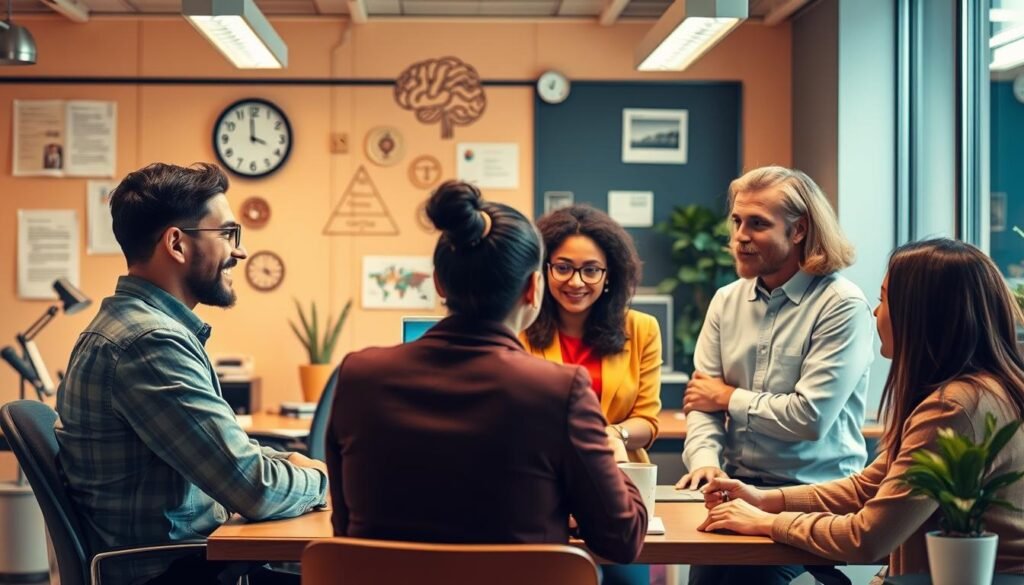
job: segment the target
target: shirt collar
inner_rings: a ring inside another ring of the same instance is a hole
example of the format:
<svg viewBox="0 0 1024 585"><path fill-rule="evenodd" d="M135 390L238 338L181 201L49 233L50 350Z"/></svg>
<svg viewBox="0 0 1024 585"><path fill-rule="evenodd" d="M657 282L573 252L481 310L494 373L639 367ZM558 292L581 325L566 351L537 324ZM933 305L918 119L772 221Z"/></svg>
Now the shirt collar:
<svg viewBox="0 0 1024 585"><path fill-rule="evenodd" d="M130 275L120 276L116 286L115 294L125 295L137 298L177 321L190 331L204 344L210 337L213 328L204 322L191 310L178 299L160 287L142 278Z"/></svg>
<svg viewBox="0 0 1024 585"><path fill-rule="evenodd" d="M780 288L789 300L796 305L800 304L806 292L811 285L815 277L809 273L799 270L785 283ZM760 295L766 299L770 298L771 294L764 286L760 278L750 279L749 290L747 296L747 300L751 302L757 300Z"/></svg>

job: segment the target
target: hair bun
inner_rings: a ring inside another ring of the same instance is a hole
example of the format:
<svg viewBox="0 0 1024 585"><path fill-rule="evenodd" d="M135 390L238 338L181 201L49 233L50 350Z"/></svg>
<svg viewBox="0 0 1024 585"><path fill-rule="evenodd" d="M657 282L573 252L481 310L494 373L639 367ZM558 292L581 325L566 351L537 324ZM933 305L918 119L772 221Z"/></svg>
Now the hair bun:
<svg viewBox="0 0 1024 585"><path fill-rule="evenodd" d="M429 200L426 207L427 214L436 228L444 232L445 236L451 244L457 248L472 244L480 239L486 227L485 221L479 212L482 204L480 191L473 185L459 181L447 181L438 187Z"/></svg>

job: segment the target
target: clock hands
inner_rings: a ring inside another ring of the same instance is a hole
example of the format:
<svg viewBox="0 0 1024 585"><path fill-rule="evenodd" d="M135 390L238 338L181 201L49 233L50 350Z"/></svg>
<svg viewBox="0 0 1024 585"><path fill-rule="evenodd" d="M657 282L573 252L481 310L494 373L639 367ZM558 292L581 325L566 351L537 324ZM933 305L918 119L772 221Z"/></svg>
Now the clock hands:
<svg viewBox="0 0 1024 585"><path fill-rule="evenodd" d="M265 141L255 136L255 118L250 117L250 143L258 143L263 145L267 145Z"/></svg>

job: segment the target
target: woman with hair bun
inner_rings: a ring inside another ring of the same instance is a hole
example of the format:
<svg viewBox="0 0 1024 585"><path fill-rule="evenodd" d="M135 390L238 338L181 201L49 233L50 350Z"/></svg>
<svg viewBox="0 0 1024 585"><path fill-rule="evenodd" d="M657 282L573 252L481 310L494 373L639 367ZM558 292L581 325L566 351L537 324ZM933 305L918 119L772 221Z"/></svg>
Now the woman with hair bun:
<svg viewBox="0 0 1024 585"><path fill-rule="evenodd" d="M434 251L435 283L451 314L411 344L351 352L342 363L326 443L335 535L378 539L455 543L566 543L569 537L568 516L575 516L583 539L594 553L618 563L632 562L640 552L648 521L637 489L617 468L606 438L604 420L584 368L558 365L530 357L516 336L536 319L543 296L540 238L534 226L521 213L505 205L484 201L476 187L454 180L441 185L429 200L426 213L441 233Z"/></svg>

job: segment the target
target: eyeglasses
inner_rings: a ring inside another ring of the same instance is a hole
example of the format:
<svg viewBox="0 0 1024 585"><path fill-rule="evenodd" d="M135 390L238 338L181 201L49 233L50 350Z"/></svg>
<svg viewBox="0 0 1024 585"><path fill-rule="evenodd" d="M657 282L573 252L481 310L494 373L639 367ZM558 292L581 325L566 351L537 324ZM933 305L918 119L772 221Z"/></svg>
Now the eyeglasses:
<svg viewBox="0 0 1024 585"><path fill-rule="evenodd" d="M548 263L549 271L552 279L558 282L567 282L572 279L575 274L579 273L582 282L586 284L597 284L601 282L608 269L593 265L588 265L578 268L569 263L561 262Z"/></svg>
<svg viewBox="0 0 1024 585"><path fill-rule="evenodd" d="M219 236L228 241L233 241L234 248L239 248L241 244L242 226L237 224L231 226L211 228L178 228L182 231L187 233L200 232L204 232L208 231L213 232L219 232Z"/></svg>

